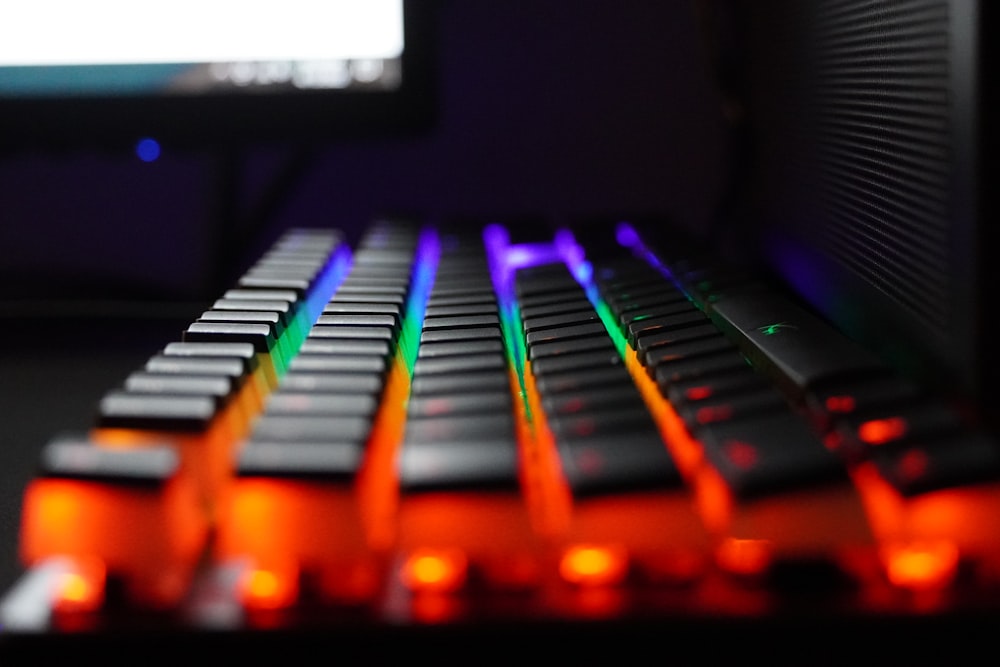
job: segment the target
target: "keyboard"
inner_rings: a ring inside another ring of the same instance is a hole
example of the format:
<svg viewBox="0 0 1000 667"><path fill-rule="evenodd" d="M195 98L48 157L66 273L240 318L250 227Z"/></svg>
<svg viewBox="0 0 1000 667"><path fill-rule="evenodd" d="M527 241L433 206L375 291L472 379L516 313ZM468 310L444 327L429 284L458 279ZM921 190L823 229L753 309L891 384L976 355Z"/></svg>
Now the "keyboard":
<svg viewBox="0 0 1000 667"><path fill-rule="evenodd" d="M290 229L209 308L98 401L93 422L73 433L53 435L24 494L19 548L25 575L0 601L1 646L119 648L124 640L166 651L189 640L280 652L306 641L367 645L459 636L490 640L498 653L510 648L499 638L534 635L562 647L641 638L774 647L774 638L874 631L914 648L913 632L950 623L968 633L997 621L1000 562L1000 448L958 408L916 386L762 279L720 263L693 244L664 243L658 230L622 222L551 231L498 224L473 229L386 218L351 243L338 230Z"/></svg>

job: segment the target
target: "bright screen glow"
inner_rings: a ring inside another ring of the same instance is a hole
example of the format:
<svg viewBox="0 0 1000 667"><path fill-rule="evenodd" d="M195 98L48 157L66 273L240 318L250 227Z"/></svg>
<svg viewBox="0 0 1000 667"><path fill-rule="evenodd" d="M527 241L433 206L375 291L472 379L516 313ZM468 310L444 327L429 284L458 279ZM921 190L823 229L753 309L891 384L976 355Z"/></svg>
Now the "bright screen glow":
<svg viewBox="0 0 1000 667"><path fill-rule="evenodd" d="M396 87L399 61L404 45L402 0L145 0L32 0L24 2L0 3L0 95L178 92L281 86L300 88L342 88L354 85Z"/></svg>

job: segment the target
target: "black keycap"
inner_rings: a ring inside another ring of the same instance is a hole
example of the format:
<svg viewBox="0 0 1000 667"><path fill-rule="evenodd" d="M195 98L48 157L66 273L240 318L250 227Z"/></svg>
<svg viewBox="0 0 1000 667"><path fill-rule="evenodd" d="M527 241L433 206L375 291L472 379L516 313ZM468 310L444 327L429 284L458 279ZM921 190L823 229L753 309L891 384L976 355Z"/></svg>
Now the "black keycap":
<svg viewBox="0 0 1000 667"><path fill-rule="evenodd" d="M382 375L375 373L333 372L314 372L290 370L281 380L280 389L299 392L305 392L309 391L339 393L346 392L377 395L381 393L384 382Z"/></svg>
<svg viewBox="0 0 1000 667"><path fill-rule="evenodd" d="M213 343L209 342L173 342L166 345L163 352L168 356L187 357L192 358L215 357L243 359L249 370L254 370L256 366L255 349L253 345L248 343L232 342Z"/></svg>
<svg viewBox="0 0 1000 667"><path fill-rule="evenodd" d="M420 346L418 353L418 358L433 358L460 355L467 355L485 353L504 353L504 346L501 339L490 338L481 340L469 340L438 342L429 342Z"/></svg>
<svg viewBox="0 0 1000 667"><path fill-rule="evenodd" d="M482 304L490 304L495 306L497 302L495 293L491 285L490 287L466 292L458 294L431 294L427 304L428 308L433 307L441 307L458 306Z"/></svg>
<svg viewBox="0 0 1000 667"><path fill-rule="evenodd" d="M224 294L224 300L256 300L270 301L278 303L282 302L290 304L295 304L299 299L299 295L293 290L241 289L228 289Z"/></svg>
<svg viewBox="0 0 1000 667"><path fill-rule="evenodd" d="M350 372L355 373L368 373L378 375L384 374L388 367L388 362L385 356L377 355L312 354L301 354L293 358L289 366L289 371L336 373Z"/></svg>
<svg viewBox="0 0 1000 667"><path fill-rule="evenodd" d="M489 339L502 339L502 335L499 327L477 327L473 328L451 329L441 329L426 331L422 331L420 339L421 345L429 343L448 341L474 340Z"/></svg>
<svg viewBox="0 0 1000 667"><path fill-rule="evenodd" d="M533 373L540 378L553 373L560 373L569 371L596 370L611 366L624 367L624 362L616 350L609 351L601 350L576 354L564 355L542 358L532 362Z"/></svg>
<svg viewBox="0 0 1000 667"><path fill-rule="evenodd" d="M406 440L414 442L444 442L448 441L473 442L478 439L494 438L514 441L515 436L513 420L509 413L494 412L486 415L464 415L442 418L435 417L410 419L406 426Z"/></svg>
<svg viewBox="0 0 1000 667"><path fill-rule="evenodd" d="M411 385L411 396L418 396L440 394L446 394L454 392L475 392L510 391L510 379L506 373L488 372L490 373L456 373L432 375L420 375L413 378Z"/></svg>
<svg viewBox="0 0 1000 667"><path fill-rule="evenodd" d="M1000 478L1000 448L994 439L980 434L961 434L942 439L914 442L905 448L892 450L879 449L874 452L873 459L881 475L903 495L912 496L942 489L995 481Z"/></svg>
<svg viewBox="0 0 1000 667"><path fill-rule="evenodd" d="M368 292L346 292L342 293L339 291L331 298L330 303L365 303L363 304L376 303L393 304L401 307L405 304L406 300L405 296L401 294L392 294Z"/></svg>
<svg viewBox="0 0 1000 667"><path fill-rule="evenodd" d="M127 391L141 393L176 394L187 394L213 396L220 400L232 395L234 389L232 377L224 375L209 375L142 372L134 372L127 377L124 383L124 387Z"/></svg>
<svg viewBox="0 0 1000 667"><path fill-rule="evenodd" d="M533 363L544 358L597 351L605 351L609 354L617 352L605 329L599 334L581 338L540 343L530 346L528 356Z"/></svg>
<svg viewBox="0 0 1000 667"><path fill-rule="evenodd" d="M625 374L616 381L602 383L598 386L572 391L564 391L542 396L542 404L548 414L558 415L569 414L584 414L597 410L641 404L642 398L629 377Z"/></svg>
<svg viewBox="0 0 1000 667"><path fill-rule="evenodd" d="M267 353L275 346L275 338L271 326L264 324L217 322L194 322L188 326L183 336L185 342L243 342L252 344L257 352Z"/></svg>
<svg viewBox="0 0 1000 667"><path fill-rule="evenodd" d="M329 326L316 324L309 332L309 338L328 338L359 339L389 341L393 341L395 337L395 331L389 327L365 326Z"/></svg>
<svg viewBox="0 0 1000 667"><path fill-rule="evenodd" d="M686 299L665 304L659 305L647 308L636 308L623 311L619 317L619 322L623 327L657 318L687 313L696 308Z"/></svg>
<svg viewBox="0 0 1000 667"><path fill-rule="evenodd" d="M650 331L643 331L639 336L634 338L631 342L632 347L640 354L640 359L646 359L646 353L651 351L655 352L655 348L668 345L710 337L720 337L721 333L713 324L707 323L692 326L668 330L658 328Z"/></svg>
<svg viewBox="0 0 1000 667"><path fill-rule="evenodd" d="M281 336L285 329L280 313L273 311L264 311L212 310L202 312L197 321L203 322L259 323L268 325L271 329L271 335L275 337Z"/></svg>
<svg viewBox="0 0 1000 667"><path fill-rule="evenodd" d="M217 402L213 396L198 396L163 395L121 391L111 391L103 397L99 405L98 425L102 427L173 431L203 431L208 427L216 413Z"/></svg>
<svg viewBox="0 0 1000 667"><path fill-rule="evenodd" d="M82 437L64 436L46 444L41 455L41 473L48 477L92 480L120 484L159 485L169 479L177 472L179 465L178 455L172 446L147 444L142 447L130 448L118 448L97 446Z"/></svg>
<svg viewBox="0 0 1000 667"><path fill-rule="evenodd" d="M586 294L583 289L577 283L571 286L554 292L544 292L527 296L518 296L517 300L520 307L524 309L530 309L573 301L582 301L586 300Z"/></svg>
<svg viewBox="0 0 1000 667"><path fill-rule="evenodd" d="M930 400L921 400L912 404L908 404L892 409L877 409L848 415L835 420L836 431L849 433L862 447L871 446L884 448L905 443L912 439L927 439L952 434L962 430L965 424L962 416L954 409L940 401Z"/></svg>
<svg viewBox="0 0 1000 667"><path fill-rule="evenodd" d="M251 477L255 476L306 479L319 479L333 481L351 481L357 473L363 461L363 447L352 443L322 443L251 440L240 452L237 464L237 474L242 477Z"/></svg>
<svg viewBox="0 0 1000 667"><path fill-rule="evenodd" d="M611 407L582 414L571 413L559 415L551 415L548 422L557 439L564 437L588 437L594 435L605 435L617 437L622 434L650 428L651 416L645 406L633 404L629 406Z"/></svg>
<svg viewBox="0 0 1000 667"><path fill-rule="evenodd" d="M713 336L698 338L694 340L681 341L652 348L643 357L644 365L654 369L659 365L714 354L731 350L735 352L737 348L727 337L717 334Z"/></svg>
<svg viewBox="0 0 1000 667"><path fill-rule="evenodd" d="M893 374L879 377L864 377L856 380L826 383L814 388L807 396L807 402L814 414L821 415L829 420L860 412L870 412L877 409L889 409L893 406L911 404L918 400L921 393L917 386Z"/></svg>
<svg viewBox="0 0 1000 667"><path fill-rule="evenodd" d="M329 354L377 356L388 356L392 351L389 341L342 338L307 338L300 347L300 354Z"/></svg>
<svg viewBox="0 0 1000 667"><path fill-rule="evenodd" d="M757 391L771 388L771 384L762 376L745 364L731 372L725 372L694 378L672 383L667 390L666 398L675 406L694 405L701 401L728 396L749 391Z"/></svg>
<svg viewBox="0 0 1000 667"><path fill-rule="evenodd" d="M321 315L317 320L316 325L363 327L384 327L395 330L399 319L394 314L368 314L346 313L330 313Z"/></svg>
<svg viewBox="0 0 1000 667"><path fill-rule="evenodd" d="M523 331L527 334L540 330L576 325L591 322L600 322L596 310L588 304L587 308L560 314L535 317L525 317L522 312L523 324Z"/></svg>
<svg viewBox="0 0 1000 667"><path fill-rule="evenodd" d="M581 294L579 297L549 304L530 306L519 304L519 311L523 321L538 317L549 317L577 311L585 311L589 309L593 310L593 306L589 300Z"/></svg>
<svg viewBox="0 0 1000 667"><path fill-rule="evenodd" d="M681 408L680 415L692 430L704 425L756 416L767 413L788 410L788 404L782 395L771 387L765 387L757 390L719 396L689 403Z"/></svg>
<svg viewBox="0 0 1000 667"><path fill-rule="evenodd" d="M415 364L413 373L415 378L423 375L467 372L498 371L506 370L507 364L505 357L498 353L482 353L469 355L428 358L418 358Z"/></svg>
<svg viewBox="0 0 1000 667"><path fill-rule="evenodd" d="M272 276L256 275L245 275L239 279L238 284L241 288L257 288L273 290L290 290L295 292L300 297L307 293L312 284L312 280L300 278L285 278Z"/></svg>
<svg viewBox="0 0 1000 667"><path fill-rule="evenodd" d="M327 393L318 391L300 392L291 391L283 387L269 396L265 408L265 414L286 414L347 415L371 417L378 408L378 398L370 394Z"/></svg>
<svg viewBox="0 0 1000 667"><path fill-rule="evenodd" d="M245 360L232 357L203 357L195 358L165 355L155 355L146 362L144 367L147 372L162 374L169 373L185 375L219 375L236 379L245 376L248 370Z"/></svg>
<svg viewBox="0 0 1000 667"><path fill-rule="evenodd" d="M500 391L488 391L453 393L445 393L429 395L418 394L410 397L408 412L411 418L424 418L463 414L483 414L495 411L510 413L512 406L512 398L507 387Z"/></svg>
<svg viewBox="0 0 1000 667"><path fill-rule="evenodd" d="M498 311L496 303L481 303L479 304L449 305L428 305L425 314L426 317L445 317L469 315L483 315L496 314Z"/></svg>
<svg viewBox="0 0 1000 667"><path fill-rule="evenodd" d="M214 302L213 311L235 311L240 312L257 311L278 313L284 326L288 326L294 315L294 310L288 301L277 300L249 299L219 299Z"/></svg>
<svg viewBox="0 0 1000 667"><path fill-rule="evenodd" d="M358 444L366 441L371 429L371 419L365 417L345 416L264 414L255 423L252 436L254 440L271 440L285 442L334 443Z"/></svg>
<svg viewBox="0 0 1000 667"><path fill-rule="evenodd" d="M677 489L683 487L683 483L678 470L655 429L651 428L615 437L562 437L558 443L563 470L573 495L581 498L600 495L643 491L657 489Z"/></svg>
<svg viewBox="0 0 1000 667"><path fill-rule="evenodd" d="M632 379L623 365L618 364L597 368L589 368L558 373L551 373L536 377L536 384L539 391L543 396L550 396L590 389L600 389L606 387L613 387L622 383L632 384Z"/></svg>
<svg viewBox="0 0 1000 667"><path fill-rule="evenodd" d="M466 441L406 441L401 450L399 462L399 482L404 493L467 489L481 491L518 489L518 456L514 441L509 439L484 437Z"/></svg>
<svg viewBox="0 0 1000 667"><path fill-rule="evenodd" d="M526 342L529 347L542 343L577 338L589 337L597 335L608 337L607 329L599 319L590 323L556 328L549 328L531 331L525 338Z"/></svg>
<svg viewBox="0 0 1000 667"><path fill-rule="evenodd" d="M655 367L651 366L648 369L658 384L663 395L667 396L670 385L675 382L710 376L722 372L738 371L748 367L748 362L740 353L733 351L725 351L717 353L678 360L660 362Z"/></svg>
<svg viewBox="0 0 1000 667"><path fill-rule="evenodd" d="M474 327L498 327L500 323L498 315L473 315L471 316L439 317L433 317L425 318L423 325L423 331L445 329L469 328Z"/></svg>
<svg viewBox="0 0 1000 667"><path fill-rule="evenodd" d="M724 296L713 305L713 318L719 326L731 332L755 367L772 375L792 394L800 393L816 383L852 375L883 370L885 366L870 353L823 322L784 298L765 292L755 291L742 294L737 298Z"/></svg>
<svg viewBox="0 0 1000 667"><path fill-rule="evenodd" d="M785 412L752 419L708 425L698 429L697 436L704 445L706 457L718 471L736 496L745 499L762 496L829 483L846 483L848 479L842 462L797 415Z"/></svg>
<svg viewBox="0 0 1000 667"><path fill-rule="evenodd" d="M670 332L689 327L700 325L710 325L710 320L702 312L692 308L690 311L632 322L628 329L628 337L631 344L635 345L635 341L641 336L653 333Z"/></svg>

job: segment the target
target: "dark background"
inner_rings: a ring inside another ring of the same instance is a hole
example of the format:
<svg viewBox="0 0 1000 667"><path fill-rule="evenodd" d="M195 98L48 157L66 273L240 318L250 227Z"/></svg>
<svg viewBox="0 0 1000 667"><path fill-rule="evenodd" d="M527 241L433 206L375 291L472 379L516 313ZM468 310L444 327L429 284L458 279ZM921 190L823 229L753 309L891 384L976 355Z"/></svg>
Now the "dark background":
<svg viewBox="0 0 1000 667"><path fill-rule="evenodd" d="M433 128L413 136L246 146L240 154L242 175L237 192L237 240L251 252L288 225L330 225L356 232L381 211L414 210L432 215L473 214L500 220L534 214L565 221L581 215L655 213L696 231L707 226L722 186L723 125L691 2L592 2L453 0L439 4L436 68L438 110ZM167 144L162 158L149 165L122 151L24 152L0 156L0 318L3 340L0 369L0 589L6 590L17 576L16 547L21 495L42 445L56 432L88 428L97 399L194 319L217 288L218 248L212 244L220 212L220 155L211 151L177 150ZM269 209L263 195L290 161L304 167ZM314 159L295 163L305 146ZM237 252L234 267L248 260Z"/></svg>

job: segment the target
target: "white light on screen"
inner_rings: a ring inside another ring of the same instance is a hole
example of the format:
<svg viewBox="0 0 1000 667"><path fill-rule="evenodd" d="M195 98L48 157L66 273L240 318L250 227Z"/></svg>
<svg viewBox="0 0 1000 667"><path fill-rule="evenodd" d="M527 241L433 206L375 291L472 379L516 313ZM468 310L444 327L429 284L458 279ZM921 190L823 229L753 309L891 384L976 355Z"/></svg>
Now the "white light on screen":
<svg viewBox="0 0 1000 667"><path fill-rule="evenodd" d="M26 0L14 3L6 1L0 2L0 66L106 64L140 64L290 60L387 59L399 57L403 47L402 0L87 0Z"/></svg>

